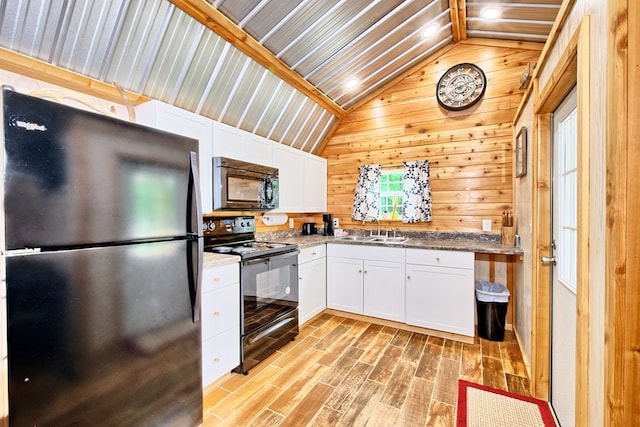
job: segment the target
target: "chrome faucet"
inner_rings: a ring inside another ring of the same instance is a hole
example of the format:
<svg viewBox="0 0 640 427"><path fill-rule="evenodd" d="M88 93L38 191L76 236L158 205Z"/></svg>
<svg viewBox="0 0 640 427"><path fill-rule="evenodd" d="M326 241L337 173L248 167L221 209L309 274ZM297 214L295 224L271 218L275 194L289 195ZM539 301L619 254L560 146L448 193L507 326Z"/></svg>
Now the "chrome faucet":
<svg viewBox="0 0 640 427"><path fill-rule="evenodd" d="M363 225L365 224L368 219L370 219L376 222L377 224L377 236L381 236L381 233L380 222L378 218L373 216L367 216L363 221ZM373 235L373 231L370 231L370 235Z"/></svg>

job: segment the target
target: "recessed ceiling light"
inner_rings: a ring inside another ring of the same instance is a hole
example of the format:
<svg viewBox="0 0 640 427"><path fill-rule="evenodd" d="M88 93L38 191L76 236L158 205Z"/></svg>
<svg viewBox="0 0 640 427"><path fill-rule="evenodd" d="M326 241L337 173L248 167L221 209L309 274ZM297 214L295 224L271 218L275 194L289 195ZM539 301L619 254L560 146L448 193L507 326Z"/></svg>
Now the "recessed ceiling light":
<svg viewBox="0 0 640 427"><path fill-rule="evenodd" d="M359 86L360 81L356 78L351 78L345 83L345 87L350 90L353 89L354 89Z"/></svg>
<svg viewBox="0 0 640 427"><path fill-rule="evenodd" d="M485 19L496 19L501 16L501 11L499 8L493 7L487 7L481 10L481 16Z"/></svg>
<svg viewBox="0 0 640 427"><path fill-rule="evenodd" d="M435 35L439 28L439 24L435 23L428 26L423 30L422 35L423 38L427 39Z"/></svg>

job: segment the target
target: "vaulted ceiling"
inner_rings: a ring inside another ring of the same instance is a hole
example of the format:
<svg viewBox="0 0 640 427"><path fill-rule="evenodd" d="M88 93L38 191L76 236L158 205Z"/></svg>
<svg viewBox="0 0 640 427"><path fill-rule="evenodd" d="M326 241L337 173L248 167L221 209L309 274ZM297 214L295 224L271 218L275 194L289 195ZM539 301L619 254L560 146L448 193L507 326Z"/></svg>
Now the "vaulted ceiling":
<svg viewBox="0 0 640 427"><path fill-rule="evenodd" d="M551 29L563 0L133 0L87 1L73 0L0 0L0 67L16 72L109 99L118 100L119 94L113 86L114 81L125 89L134 104L151 98L160 100L308 152L315 152L346 112L365 102L446 46L468 39L497 39L544 43ZM481 14L494 6L499 16L489 20ZM358 83L350 89L344 84L351 79ZM428 27L432 32L431 38L423 36Z"/></svg>

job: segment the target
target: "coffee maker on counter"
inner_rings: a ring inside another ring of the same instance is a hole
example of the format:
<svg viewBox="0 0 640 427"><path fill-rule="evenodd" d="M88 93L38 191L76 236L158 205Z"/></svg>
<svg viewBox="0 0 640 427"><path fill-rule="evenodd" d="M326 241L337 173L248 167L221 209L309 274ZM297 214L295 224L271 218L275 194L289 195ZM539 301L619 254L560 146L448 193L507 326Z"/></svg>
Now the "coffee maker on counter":
<svg viewBox="0 0 640 427"><path fill-rule="evenodd" d="M323 235L326 236L334 236L333 218L332 214L323 214L323 224L324 222Z"/></svg>

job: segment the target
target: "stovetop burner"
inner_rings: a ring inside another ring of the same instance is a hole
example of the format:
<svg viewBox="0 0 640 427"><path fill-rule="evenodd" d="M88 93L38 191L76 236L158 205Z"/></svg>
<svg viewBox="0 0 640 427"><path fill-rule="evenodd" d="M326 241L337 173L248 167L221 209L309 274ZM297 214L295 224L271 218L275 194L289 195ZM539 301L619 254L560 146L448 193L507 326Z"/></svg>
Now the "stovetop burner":
<svg viewBox="0 0 640 427"><path fill-rule="evenodd" d="M298 245L274 242L264 242L255 240L255 217L240 216L238 217L205 217L203 224L203 230L205 247L204 251L209 252L239 255L244 259L285 253L297 250Z"/></svg>

